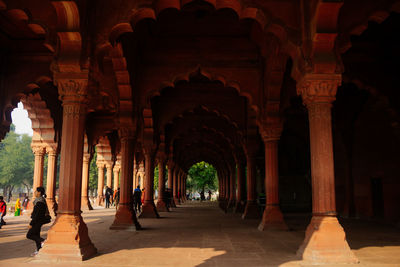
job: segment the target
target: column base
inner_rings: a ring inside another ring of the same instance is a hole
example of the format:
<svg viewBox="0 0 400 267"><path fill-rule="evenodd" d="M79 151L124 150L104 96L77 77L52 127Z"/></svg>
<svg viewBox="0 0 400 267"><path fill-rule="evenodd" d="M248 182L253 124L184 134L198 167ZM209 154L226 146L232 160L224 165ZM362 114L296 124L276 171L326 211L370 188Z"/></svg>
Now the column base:
<svg viewBox="0 0 400 267"><path fill-rule="evenodd" d="M96 200L96 205L99 206L103 206L103 208L105 204L104 203L104 197L98 197Z"/></svg>
<svg viewBox="0 0 400 267"><path fill-rule="evenodd" d="M73 214L59 213L55 222L49 230L46 242L43 248L39 252L39 254L35 257L34 262L39 261L54 261L58 262L65 261L82 261L94 256L97 252L97 250L91 241L88 235L88 229L80 214Z"/></svg>
<svg viewBox="0 0 400 267"><path fill-rule="evenodd" d="M82 211L93 210L93 208L88 197L89 196L82 196L81 201L81 209Z"/></svg>
<svg viewBox="0 0 400 267"><path fill-rule="evenodd" d="M110 227L111 230L120 230L133 231L140 230L141 226L138 221L135 213L129 206L129 204L122 204L120 203L117 210L113 224Z"/></svg>
<svg viewBox="0 0 400 267"><path fill-rule="evenodd" d="M254 201L250 201L248 200L246 204L244 212L242 215L242 219L259 219L260 217L260 211L258 206L256 202Z"/></svg>
<svg viewBox="0 0 400 267"><path fill-rule="evenodd" d="M258 230L262 231L271 229L272 230L288 230L288 228L283 218L283 215L278 205L267 205L264 211L263 215L262 220L258 227Z"/></svg>
<svg viewBox="0 0 400 267"><path fill-rule="evenodd" d="M333 264L331 263L340 264L338 263L349 264L358 263L359 261L351 250L346 240L344 231L335 216L313 216L310 223L307 228L305 235L305 239L296 254L302 257L304 261L314 264Z"/></svg>
<svg viewBox="0 0 400 267"><path fill-rule="evenodd" d="M236 205L234 209L234 213L240 213L242 214L244 212L246 204L245 205L245 201L238 201L237 200Z"/></svg>
<svg viewBox="0 0 400 267"><path fill-rule="evenodd" d="M176 205L180 204L180 202L179 198L175 197L174 196L173 201L175 204Z"/></svg>
<svg viewBox="0 0 400 267"><path fill-rule="evenodd" d="M226 212L234 212L236 204L236 200L234 199L230 199L228 203L226 208Z"/></svg>
<svg viewBox="0 0 400 267"><path fill-rule="evenodd" d="M141 218L160 218L159 214L158 214L157 210L153 201L149 202L145 202L142 206L142 211L139 216Z"/></svg>
<svg viewBox="0 0 400 267"><path fill-rule="evenodd" d="M46 198L46 201L49 211L51 217L55 218L57 213L58 206L55 200L56 199L50 198Z"/></svg>
<svg viewBox="0 0 400 267"><path fill-rule="evenodd" d="M169 209L165 201L166 200L160 199L162 200L158 200L157 203L156 207L157 211L162 212L169 212Z"/></svg>
<svg viewBox="0 0 400 267"><path fill-rule="evenodd" d="M172 208L176 208L177 207L175 203L175 201L172 197L171 202L171 206Z"/></svg>
<svg viewBox="0 0 400 267"><path fill-rule="evenodd" d="M219 199L219 207L224 211L226 211L227 203L228 202L224 199Z"/></svg>

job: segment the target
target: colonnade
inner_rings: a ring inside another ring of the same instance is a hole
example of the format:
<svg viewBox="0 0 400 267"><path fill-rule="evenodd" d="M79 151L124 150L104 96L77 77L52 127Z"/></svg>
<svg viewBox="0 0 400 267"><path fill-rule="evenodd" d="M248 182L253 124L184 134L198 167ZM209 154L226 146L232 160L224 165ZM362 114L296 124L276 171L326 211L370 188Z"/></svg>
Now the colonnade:
<svg viewBox="0 0 400 267"><path fill-rule="evenodd" d="M313 217L307 229L305 239L298 252L305 259L323 261L357 262L345 239L345 234L336 217L331 117L331 104L335 97L337 87L340 83L340 75L311 74L305 76L298 84L298 91L308 109L311 147ZM56 79L64 108L62 129L59 207L57 219L49 231L45 248L38 255L44 259L66 254L73 258L85 259L97 252L89 237L86 226L81 216L81 204L90 209L90 203L87 199L88 171L90 155L83 153L84 118L86 113L84 97L79 92L85 91L87 78L61 77ZM144 162L144 173L139 174L140 167L134 159L135 140L132 127L122 128L118 131L121 144L120 165L113 165L111 161L98 160L97 165L99 169L98 204L102 201L104 181L104 167L107 171L107 186L112 187L112 173L114 172L114 189L118 187L118 173L121 169L120 190L120 203L111 229L137 230L141 228L130 205L130 200L134 185L140 183L136 178L140 176L146 188L143 209L141 217L159 217L158 211L167 211L164 194L166 166L168 166L168 187L172 189L173 195L172 207L185 201L187 172L164 153L158 154L144 146L143 152ZM257 144L250 141L245 144L245 160L238 160L227 168L218 171L220 199L221 206L243 213L242 219L257 218L259 210L256 201L256 154ZM271 120L260 128L265 148L265 178L266 206L258 229L287 229L279 204L278 143L283 128L278 117ZM47 190L49 201L54 201L55 169L57 154L55 149L41 146L32 146L35 156L34 186L42 186L43 172L43 156L45 152L49 153L49 162ZM159 193L157 207L153 199L154 167L157 161L159 168Z"/></svg>

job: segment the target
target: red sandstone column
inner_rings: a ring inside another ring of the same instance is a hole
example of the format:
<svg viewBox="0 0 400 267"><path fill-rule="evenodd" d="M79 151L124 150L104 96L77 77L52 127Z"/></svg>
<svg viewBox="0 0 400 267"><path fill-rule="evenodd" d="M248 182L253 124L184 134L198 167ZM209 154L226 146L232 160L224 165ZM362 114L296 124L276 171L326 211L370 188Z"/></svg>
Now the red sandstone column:
<svg viewBox="0 0 400 267"><path fill-rule="evenodd" d="M235 213L242 213L244 212L245 204L245 172L244 163L238 161L237 166L237 200L235 209Z"/></svg>
<svg viewBox="0 0 400 267"><path fill-rule="evenodd" d="M181 198L181 189L182 181L181 183L182 176L182 172L183 171L179 170L177 178L177 199L179 204L181 204L182 203Z"/></svg>
<svg viewBox="0 0 400 267"><path fill-rule="evenodd" d="M227 207L227 211L230 209L234 209L236 204L236 177L235 168L231 166L230 165L229 176L230 191L229 202Z"/></svg>
<svg viewBox="0 0 400 267"><path fill-rule="evenodd" d="M88 229L81 215L81 202L82 170L84 139L84 129L86 113L86 107L85 103L87 86L87 73L55 73L55 80L63 107L63 115L61 147L61 155L59 185L59 199L57 216L56 220L48 232L46 243L39 253L36 257L37 260L64 260L81 261L93 256L97 252L88 235Z"/></svg>
<svg viewBox="0 0 400 267"><path fill-rule="evenodd" d="M266 206L263 215L262 220L258 228L261 231L268 229L275 229L286 230L288 229L279 206L279 185L278 162L278 141L280 137L282 130L281 124L277 123L276 125L268 125L264 130L263 134L263 138L265 146L265 182L266 202Z"/></svg>
<svg viewBox="0 0 400 267"><path fill-rule="evenodd" d="M298 93L302 95L303 103L307 106L309 117L311 156L312 187L313 205L313 216L309 225L306 231L305 240L298 250L298 254L302 256L305 261L310 261L314 264L321 263L357 263L357 259L349 247L345 237L345 233L338 221L336 217L335 193L334 169L331 118L331 104L335 99L337 88L341 81L341 75L329 74L306 74L302 81L298 84Z"/></svg>
<svg viewBox="0 0 400 267"><path fill-rule="evenodd" d="M33 145L31 146L35 157L34 173L33 182L33 191L35 191L37 187L39 187L43 186L43 174L44 168L43 170L44 164L44 158L45 150L43 146L39 145ZM36 198L33 196L32 201Z"/></svg>
<svg viewBox="0 0 400 267"><path fill-rule="evenodd" d="M148 151L145 150L145 177L146 181L145 186L145 200L142 207L142 211L140 215L140 218L158 218L160 217L157 211L156 207L154 203L154 156L152 152Z"/></svg>
<svg viewBox="0 0 400 267"><path fill-rule="evenodd" d="M83 158L82 177L82 185L81 204L81 209L84 210L93 210L93 208L90 202L88 194L89 173L90 153L84 153Z"/></svg>
<svg viewBox="0 0 400 267"><path fill-rule="evenodd" d="M168 164L168 189L170 189L172 193L173 194L173 189L174 165L172 161L169 161ZM171 207L176 207L176 205L174 201L173 195L171 197Z"/></svg>
<svg viewBox="0 0 400 267"><path fill-rule="evenodd" d="M260 216L259 212L260 214L259 208L256 202L256 175L255 152L255 148L253 151L253 149L249 151L247 151L247 156L246 154L247 160L247 200L244 212L242 216L242 219L253 219L261 217Z"/></svg>
<svg viewBox="0 0 400 267"><path fill-rule="evenodd" d="M166 204L166 199L164 198L165 194L165 156L161 155L163 156L159 156L158 164L159 170L159 175L158 192L159 190L157 205L156 207L158 211L169 211Z"/></svg>
<svg viewBox="0 0 400 267"><path fill-rule="evenodd" d="M98 171L98 185L97 194L97 198L96 202L98 206L103 206L104 204L104 196L103 192L104 184L104 163L97 163Z"/></svg>
<svg viewBox="0 0 400 267"><path fill-rule="evenodd" d="M114 166L113 170L114 176L114 182L113 189L114 191L118 189L119 185L119 177L120 167L118 166Z"/></svg>
<svg viewBox="0 0 400 267"><path fill-rule="evenodd" d="M54 217L57 206L55 199L55 190L57 171L57 152L55 148L51 147L47 147L46 150L48 154L48 162L47 177L46 192L46 196L47 194L46 200L50 213L50 215Z"/></svg>
<svg viewBox="0 0 400 267"><path fill-rule="evenodd" d="M174 201L175 205L180 203L179 202L177 196L177 183L178 179L177 178L179 172L178 169L180 168L175 165L173 175L173 203Z"/></svg>
<svg viewBox="0 0 400 267"><path fill-rule="evenodd" d="M121 172L120 195L120 200L113 224L110 227L110 229L115 230L128 230L132 231L139 230L141 227L137 220L136 215L133 209L132 196L133 188L133 182L132 178L133 174L133 155L134 147L133 130L122 128L119 132L121 143Z"/></svg>
<svg viewBox="0 0 400 267"><path fill-rule="evenodd" d="M107 165L106 163L106 168L107 172L106 177L107 175L106 182L107 187L112 188L112 164L108 163Z"/></svg>

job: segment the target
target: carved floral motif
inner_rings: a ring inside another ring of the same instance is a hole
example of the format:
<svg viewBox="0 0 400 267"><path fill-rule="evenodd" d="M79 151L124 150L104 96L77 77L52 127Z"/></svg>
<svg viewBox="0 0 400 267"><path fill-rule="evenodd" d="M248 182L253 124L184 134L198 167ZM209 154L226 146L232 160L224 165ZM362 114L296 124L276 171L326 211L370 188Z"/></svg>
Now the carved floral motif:
<svg viewBox="0 0 400 267"><path fill-rule="evenodd" d="M337 88L341 82L341 74L306 74L303 78L298 84L297 89L297 93L302 96L304 104L308 106L313 103L332 103L335 99Z"/></svg>

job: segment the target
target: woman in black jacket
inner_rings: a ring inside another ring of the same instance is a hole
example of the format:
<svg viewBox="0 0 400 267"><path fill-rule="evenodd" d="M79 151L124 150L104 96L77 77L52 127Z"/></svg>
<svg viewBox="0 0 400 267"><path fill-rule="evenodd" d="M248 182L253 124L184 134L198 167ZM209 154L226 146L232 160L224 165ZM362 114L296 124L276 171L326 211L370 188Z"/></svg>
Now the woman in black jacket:
<svg viewBox="0 0 400 267"><path fill-rule="evenodd" d="M42 246L44 239L40 237L40 233L42 225L49 222L49 213L45 197L45 191L43 187L37 187L34 193L35 197L37 198L33 201L34 205L33 211L31 215L31 221L28 227L29 229L27 234L27 238L35 241L37 249L31 256L35 256L38 252Z"/></svg>

